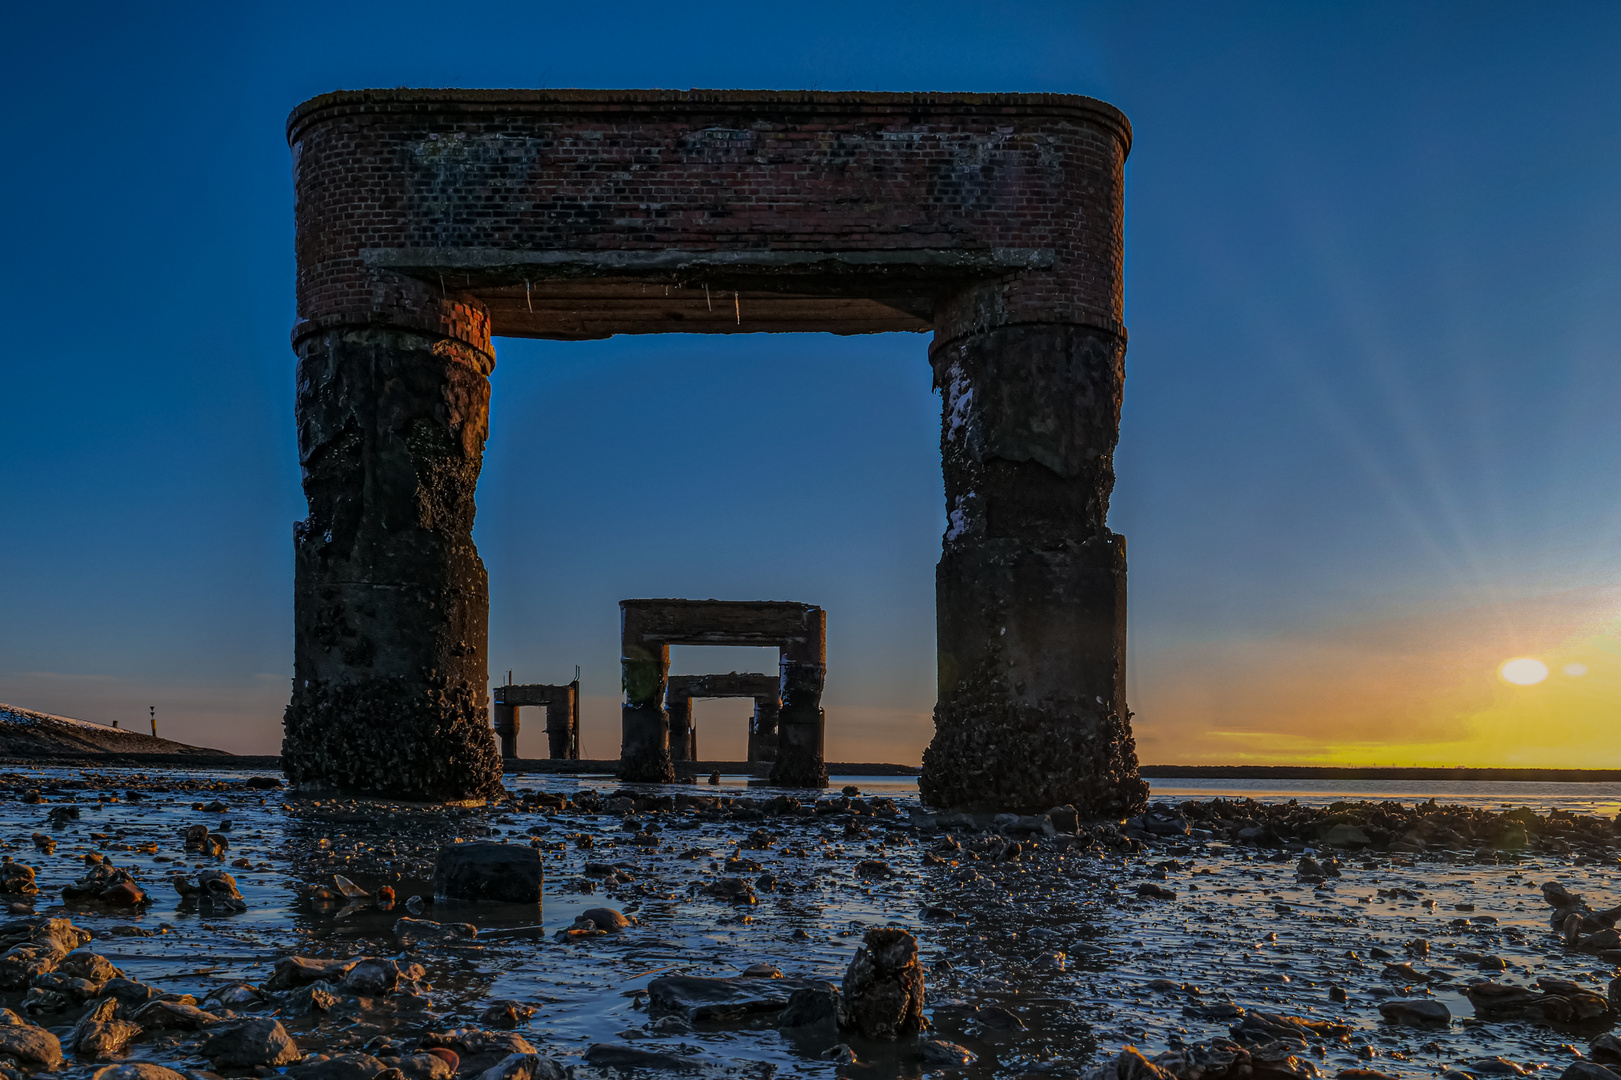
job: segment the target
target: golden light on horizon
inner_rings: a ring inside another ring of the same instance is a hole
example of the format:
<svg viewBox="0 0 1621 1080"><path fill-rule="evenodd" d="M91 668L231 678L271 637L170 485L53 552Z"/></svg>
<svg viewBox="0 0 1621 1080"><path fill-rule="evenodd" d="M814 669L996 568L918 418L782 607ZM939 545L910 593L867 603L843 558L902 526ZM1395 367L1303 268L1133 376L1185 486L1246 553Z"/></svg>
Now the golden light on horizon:
<svg viewBox="0 0 1621 1080"><path fill-rule="evenodd" d="M1543 682L1549 676L1549 669L1542 661L1528 657L1519 657L1504 662L1498 672L1504 680L1517 685L1528 686Z"/></svg>

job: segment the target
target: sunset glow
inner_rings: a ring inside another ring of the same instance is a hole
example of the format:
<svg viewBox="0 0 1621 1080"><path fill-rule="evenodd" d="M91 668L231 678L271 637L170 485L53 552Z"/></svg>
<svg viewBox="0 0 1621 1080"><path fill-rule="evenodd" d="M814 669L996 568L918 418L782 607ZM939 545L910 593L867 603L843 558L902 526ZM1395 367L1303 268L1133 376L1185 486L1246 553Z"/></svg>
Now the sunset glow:
<svg viewBox="0 0 1621 1080"><path fill-rule="evenodd" d="M1546 664L1534 658L1523 657L1509 660L1500 667L1500 674L1504 680L1517 685L1533 685L1543 682L1549 674Z"/></svg>

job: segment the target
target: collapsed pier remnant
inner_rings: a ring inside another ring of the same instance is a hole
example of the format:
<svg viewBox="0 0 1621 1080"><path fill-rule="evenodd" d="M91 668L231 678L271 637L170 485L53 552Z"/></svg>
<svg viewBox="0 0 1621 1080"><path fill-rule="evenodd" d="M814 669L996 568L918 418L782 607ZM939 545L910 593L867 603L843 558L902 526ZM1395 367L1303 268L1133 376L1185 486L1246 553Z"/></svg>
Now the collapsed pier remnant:
<svg viewBox="0 0 1621 1080"><path fill-rule="evenodd" d="M1143 801L1124 693L1126 550L1106 524L1123 381L1122 268L1123 167L1132 136L1124 115L1096 99L1056 94L915 94L709 91L378 90L328 93L296 108L287 126L295 161L297 424L309 516L295 531L295 660L282 760L293 782L420 798L462 799L495 792L501 767L486 715L488 583L470 534L488 415L493 335L579 340L632 332L934 332L929 357L940 393L947 524L937 575L938 698L920 789L931 805L1035 810L1070 803L1089 816L1136 810ZM647 779L667 775L668 746L626 748Z"/></svg>
<svg viewBox="0 0 1621 1080"><path fill-rule="evenodd" d="M747 759L752 769L768 765L775 761L780 707L778 675L733 672L728 674L672 675L667 677L666 708L669 718L671 758L675 761L698 761L696 728L693 717L693 701L697 699L752 698L755 703L748 730Z"/></svg>
<svg viewBox="0 0 1621 1080"><path fill-rule="evenodd" d="M770 646L779 650L779 674L772 698L777 705L776 755L768 774L773 783L797 787L827 786L824 752L825 717L820 705L826 666L826 614L821 608L802 603L771 601L752 602L670 599L621 600L623 686L621 779L669 783L674 777L670 715L664 707L669 681L669 649L670 645Z"/></svg>
<svg viewBox="0 0 1621 1080"><path fill-rule="evenodd" d="M579 679L567 684L509 684L496 687L493 693L493 729L501 745L501 753L505 759L518 757L517 742L520 725L520 708L526 706L544 706L549 759L580 759L579 730Z"/></svg>

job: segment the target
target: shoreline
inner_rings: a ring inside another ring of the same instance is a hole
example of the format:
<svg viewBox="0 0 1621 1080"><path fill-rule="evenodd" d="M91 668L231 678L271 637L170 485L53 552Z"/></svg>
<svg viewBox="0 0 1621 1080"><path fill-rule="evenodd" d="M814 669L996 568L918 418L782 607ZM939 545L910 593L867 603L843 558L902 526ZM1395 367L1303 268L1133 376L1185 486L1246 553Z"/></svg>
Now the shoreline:
<svg viewBox="0 0 1621 1080"><path fill-rule="evenodd" d="M1146 779L1215 779L1259 781L1296 780L1414 780L1468 782L1621 783L1621 769L1483 768L1299 766L1218 765L1144 765L1139 771ZM281 758L275 755L235 755L222 752L215 754L136 754L132 753L0 755L0 766L107 767L183 766L195 769L233 771L281 771ZM615 775L619 759L561 760L522 758L505 760L503 774ZM828 762L830 775L916 777L921 773L920 767L891 763L857 762ZM731 776L751 772L748 761L700 761L677 763L681 772L702 775L717 771Z"/></svg>

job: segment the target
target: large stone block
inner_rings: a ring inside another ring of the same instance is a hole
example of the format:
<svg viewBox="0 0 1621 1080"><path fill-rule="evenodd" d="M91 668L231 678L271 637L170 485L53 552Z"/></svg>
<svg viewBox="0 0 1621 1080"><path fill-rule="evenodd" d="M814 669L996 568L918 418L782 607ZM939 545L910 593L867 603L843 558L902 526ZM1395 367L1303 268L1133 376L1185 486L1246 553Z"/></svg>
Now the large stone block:
<svg viewBox="0 0 1621 1080"><path fill-rule="evenodd" d="M542 901L543 869L539 850L531 846L488 842L447 845L439 852L432 878L432 889L435 899L522 904L535 904Z"/></svg>

